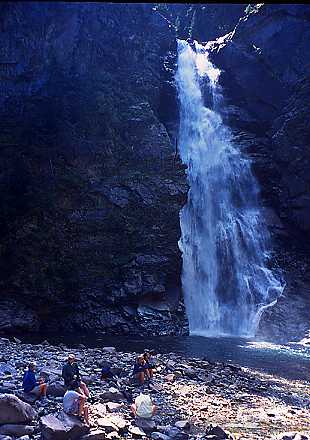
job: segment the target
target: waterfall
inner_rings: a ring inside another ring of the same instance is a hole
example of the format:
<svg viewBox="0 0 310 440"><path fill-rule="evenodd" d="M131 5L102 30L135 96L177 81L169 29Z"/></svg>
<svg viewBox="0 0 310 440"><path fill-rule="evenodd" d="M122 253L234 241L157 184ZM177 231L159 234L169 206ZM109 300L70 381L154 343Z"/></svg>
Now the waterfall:
<svg viewBox="0 0 310 440"><path fill-rule="evenodd" d="M254 335L263 309L274 304L283 291L283 286L279 276L267 267L270 256L268 251L269 237L259 204L259 196L258 185L251 171L250 161L239 150L228 127L223 122L218 110L221 104L218 82L220 71L209 62L207 49L195 41L193 49L186 41L178 40L178 68L176 74L176 81L180 106L179 151L182 160L187 166L187 177L190 188L187 203L180 214L182 235L179 244L183 259L182 284L191 335L231 335L250 336Z"/></svg>

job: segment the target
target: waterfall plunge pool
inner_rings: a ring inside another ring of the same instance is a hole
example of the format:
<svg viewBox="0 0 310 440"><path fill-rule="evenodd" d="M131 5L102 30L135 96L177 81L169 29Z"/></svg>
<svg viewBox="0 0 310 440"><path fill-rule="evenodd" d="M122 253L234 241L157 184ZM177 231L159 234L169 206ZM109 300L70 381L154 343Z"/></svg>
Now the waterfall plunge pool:
<svg viewBox="0 0 310 440"><path fill-rule="evenodd" d="M54 344L65 343L68 347L77 348L80 343L88 347L95 347L114 346L118 351L129 352L140 352L147 348L153 348L159 353L174 353L189 357L205 358L210 361L227 363L256 370L289 379L304 380L309 380L310 374L310 348L296 343L281 345L235 337L212 337L190 336L156 336L143 338L130 336L100 336L92 333L80 335L74 334L58 335L54 334L34 335L24 335L20 337L23 343L42 343L45 339Z"/></svg>

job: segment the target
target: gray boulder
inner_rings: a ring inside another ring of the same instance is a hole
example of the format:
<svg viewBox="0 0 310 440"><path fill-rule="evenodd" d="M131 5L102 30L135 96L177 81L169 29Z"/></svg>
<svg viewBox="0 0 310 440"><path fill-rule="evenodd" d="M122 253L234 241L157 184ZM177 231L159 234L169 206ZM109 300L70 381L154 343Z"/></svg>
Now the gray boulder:
<svg viewBox="0 0 310 440"><path fill-rule="evenodd" d="M25 423L30 422L35 418L37 414L35 410L28 404L22 401L14 395L10 394L4 394L0 396L0 424L10 424Z"/></svg>
<svg viewBox="0 0 310 440"><path fill-rule="evenodd" d="M9 424L5 424L7 425L2 425L0 428L0 434L3 435L11 436L15 437L19 437L27 435L32 435L34 432L34 427L32 426L23 425Z"/></svg>
<svg viewBox="0 0 310 440"><path fill-rule="evenodd" d="M41 417L40 421L40 425L42 433L42 438L48 440L66 440L68 439L73 440L80 437L84 435L89 432L89 427L82 423L79 419L74 416L68 415L63 412L57 417L52 414L45 416Z"/></svg>
<svg viewBox="0 0 310 440"><path fill-rule="evenodd" d="M66 389L64 385L61 382L57 381L56 382L49 384L47 388L47 393L49 396L56 397L63 397L66 391Z"/></svg>

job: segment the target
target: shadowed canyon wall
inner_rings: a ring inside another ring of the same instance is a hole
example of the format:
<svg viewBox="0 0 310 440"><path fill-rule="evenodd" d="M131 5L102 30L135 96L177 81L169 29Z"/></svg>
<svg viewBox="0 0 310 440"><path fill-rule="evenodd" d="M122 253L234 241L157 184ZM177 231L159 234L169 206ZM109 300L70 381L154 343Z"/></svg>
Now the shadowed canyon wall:
<svg viewBox="0 0 310 440"><path fill-rule="evenodd" d="M293 337L301 335L309 328L307 309L309 298L309 231L310 227L309 126L306 118L309 111L309 7L305 5L197 5L117 4L32 2L28 3L2 3L0 7L0 192L0 256L1 330L96 330L104 333L177 334L187 331L180 283L181 259L178 243L180 237L179 212L187 198L186 170L174 152L179 117L174 79L176 58L176 37L196 39L201 42L215 40L212 60L222 70L221 81L225 103L223 114L243 151L252 158L254 171L261 185L263 202L274 241L274 264L284 271L287 287L278 305L264 314L260 334L266 337Z"/></svg>

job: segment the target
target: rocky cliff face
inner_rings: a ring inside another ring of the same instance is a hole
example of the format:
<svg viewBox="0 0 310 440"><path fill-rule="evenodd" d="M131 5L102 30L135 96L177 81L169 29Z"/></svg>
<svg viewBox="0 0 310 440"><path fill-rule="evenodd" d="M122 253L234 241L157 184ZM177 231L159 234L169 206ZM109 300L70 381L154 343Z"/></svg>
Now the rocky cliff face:
<svg viewBox="0 0 310 440"><path fill-rule="evenodd" d="M17 328L55 330L59 328L121 332L128 332L132 330L174 332L179 315L184 318L183 308L178 311L180 291L179 212L185 202L187 190L184 169L175 156L174 140L170 138L160 116L159 106L165 75L163 60L174 40L168 24L152 11L152 5L43 3L22 4L2 3L1 8L1 42L0 66L1 84L1 171L1 286L2 314L6 309L16 310L24 319L3 321L2 329ZM172 320L169 303L174 311Z"/></svg>
<svg viewBox="0 0 310 440"><path fill-rule="evenodd" d="M195 5L34 3L2 3L0 7L0 125L0 223L1 313L6 315L0 330L33 329L97 330L118 333L175 333L187 331L180 291L181 258L177 243L180 236L179 212L186 201L187 188L184 168L175 154L175 139L177 135L178 111L174 81L176 54L176 38L196 38L200 41L216 40L212 54L213 61L222 69L221 79L226 103L223 113L245 153L252 157L254 170L262 188L262 196L275 244L274 264L284 270L288 286L280 309L269 310L262 322L262 332L266 335L280 333L279 328L270 330L270 323L287 318L291 299L299 304L298 310L302 310L308 295L309 239L309 176L307 172L309 159L307 115L309 108L307 98L309 87L309 7L305 5L250 5L244 13L246 5ZM291 334L303 332L307 321L301 313L291 315ZM16 311L16 319L7 319L6 311Z"/></svg>

